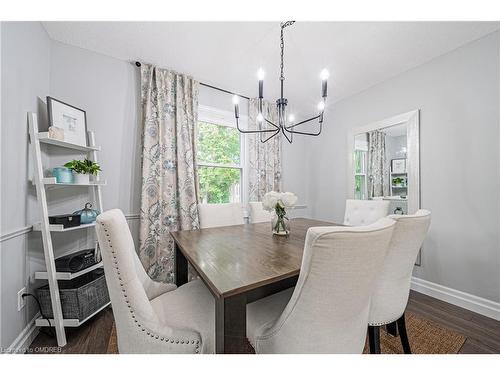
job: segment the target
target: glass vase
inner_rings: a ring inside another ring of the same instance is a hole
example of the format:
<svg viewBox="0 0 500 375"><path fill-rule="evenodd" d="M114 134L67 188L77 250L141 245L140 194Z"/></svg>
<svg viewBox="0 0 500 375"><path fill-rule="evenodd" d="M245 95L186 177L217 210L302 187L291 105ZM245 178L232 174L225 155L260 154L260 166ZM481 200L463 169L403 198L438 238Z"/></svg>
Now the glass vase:
<svg viewBox="0 0 500 375"><path fill-rule="evenodd" d="M289 219L283 215L277 215L275 212L272 217L271 223L272 225L272 231L274 235L286 236L289 235L290 231L290 226Z"/></svg>

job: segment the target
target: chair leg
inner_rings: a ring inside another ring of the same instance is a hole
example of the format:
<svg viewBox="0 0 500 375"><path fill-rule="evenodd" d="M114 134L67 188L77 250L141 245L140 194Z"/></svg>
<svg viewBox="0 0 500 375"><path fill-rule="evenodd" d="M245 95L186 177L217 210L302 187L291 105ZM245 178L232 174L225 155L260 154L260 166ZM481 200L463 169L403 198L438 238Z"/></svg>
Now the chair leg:
<svg viewBox="0 0 500 375"><path fill-rule="evenodd" d="M369 341L370 353L373 354L379 354L381 353L380 348L380 326L368 326Z"/></svg>
<svg viewBox="0 0 500 375"><path fill-rule="evenodd" d="M405 320L405 315L403 314L397 321L397 325L402 345L404 353L407 354L412 354L410 346L406 329Z"/></svg>
<svg viewBox="0 0 500 375"><path fill-rule="evenodd" d="M393 322L386 325L386 329L387 333L394 337L396 337L398 334L397 327L397 323L395 322Z"/></svg>

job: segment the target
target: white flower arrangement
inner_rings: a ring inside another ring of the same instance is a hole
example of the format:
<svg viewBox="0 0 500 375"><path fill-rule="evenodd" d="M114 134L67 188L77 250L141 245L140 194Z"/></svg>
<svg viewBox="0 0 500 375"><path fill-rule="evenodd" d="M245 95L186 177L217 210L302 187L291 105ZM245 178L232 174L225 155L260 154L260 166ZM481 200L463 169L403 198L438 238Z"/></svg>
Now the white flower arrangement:
<svg viewBox="0 0 500 375"><path fill-rule="evenodd" d="M272 225L273 233L279 235L288 235L289 232L288 219L286 216L286 209L293 208L297 200L297 196L290 192L283 192L283 193L272 191L265 194L262 201L262 205L264 210L271 211L275 211L276 216L272 221Z"/></svg>
<svg viewBox="0 0 500 375"><path fill-rule="evenodd" d="M264 210L271 211L277 210L281 211L287 208L293 208L298 199L296 195L290 192L278 192L272 191L265 194L263 198L262 203Z"/></svg>

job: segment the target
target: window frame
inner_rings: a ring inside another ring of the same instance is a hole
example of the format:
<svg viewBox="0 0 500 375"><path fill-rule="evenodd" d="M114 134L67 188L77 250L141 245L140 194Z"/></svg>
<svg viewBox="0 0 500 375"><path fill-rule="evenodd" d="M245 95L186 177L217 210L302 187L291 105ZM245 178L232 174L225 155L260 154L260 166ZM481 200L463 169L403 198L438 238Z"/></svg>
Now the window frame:
<svg viewBox="0 0 500 375"><path fill-rule="evenodd" d="M204 162L200 162L196 156L196 164L197 172L199 167L212 167L221 168L240 169L240 190L241 204L245 206L248 204L248 175L247 156L248 150L245 138L242 133L239 133L240 145L240 164L224 164ZM211 124L215 126L222 126L237 129L233 112L222 110L211 106L199 105L198 108L198 118L196 124L196 144L198 144L198 126L199 122L203 122ZM246 128L248 121L248 116L240 114L239 121L241 127ZM199 181L197 176L197 187L199 190Z"/></svg>

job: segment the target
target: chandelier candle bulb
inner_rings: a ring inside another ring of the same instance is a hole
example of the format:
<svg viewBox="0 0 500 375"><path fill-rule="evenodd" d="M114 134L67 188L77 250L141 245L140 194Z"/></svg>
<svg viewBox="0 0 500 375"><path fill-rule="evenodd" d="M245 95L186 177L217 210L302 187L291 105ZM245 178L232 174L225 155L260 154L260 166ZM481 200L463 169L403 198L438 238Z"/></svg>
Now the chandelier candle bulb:
<svg viewBox="0 0 500 375"><path fill-rule="evenodd" d="M260 123L262 123L264 119L263 115L261 114L263 113L258 113L257 118L256 116L256 120Z"/></svg>
<svg viewBox="0 0 500 375"><path fill-rule="evenodd" d="M322 115L323 111L324 112L325 107L325 103L324 101L320 101L318 104L318 109Z"/></svg>
<svg viewBox="0 0 500 375"><path fill-rule="evenodd" d="M239 99L237 95L234 95L233 98L234 109L235 113L235 117L238 118L239 118Z"/></svg>
<svg viewBox="0 0 500 375"><path fill-rule="evenodd" d="M259 98L262 99L263 97L263 88L264 72L262 68L260 68L257 74L259 82Z"/></svg>
<svg viewBox="0 0 500 375"><path fill-rule="evenodd" d="M320 75L322 82L322 97L325 98L327 97L327 81L329 77L329 73L328 70L324 69L323 69L320 74Z"/></svg>
<svg viewBox="0 0 500 375"><path fill-rule="evenodd" d="M289 123L292 124L293 124L295 120L295 116L292 114L290 114L288 118Z"/></svg>

